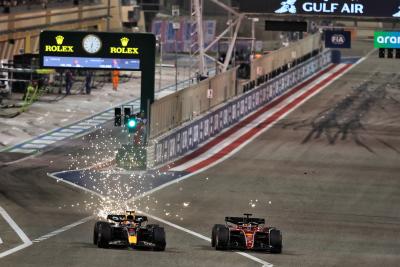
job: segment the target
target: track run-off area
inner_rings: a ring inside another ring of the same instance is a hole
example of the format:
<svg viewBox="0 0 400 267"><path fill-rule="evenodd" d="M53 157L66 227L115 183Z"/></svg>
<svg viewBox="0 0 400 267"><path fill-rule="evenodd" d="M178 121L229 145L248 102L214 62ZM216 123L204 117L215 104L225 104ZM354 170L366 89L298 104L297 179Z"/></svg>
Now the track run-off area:
<svg viewBox="0 0 400 267"><path fill-rule="evenodd" d="M13 164L0 166L0 205L26 236L31 245L0 258L0 266L124 266L128 264L156 266L373 266L380 264L395 266L400 262L400 151L400 93L398 87L400 76L396 71L396 61L379 59L375 53L353 65L345 64L334 66L305 88L274 107L260 112L259 116L233 133L216 146L210 146L201 154L173 166L167 171L181 174L159 185L145 185L148 190L138 198L134 193L130 202L149 215L151 220L164 226L167 234L167 248L165 252L140 251L115 249L98 249L91 241L94 222L93 211L86 207L95 207L99 200L98 196L90 193L84 185L72 186L46 175L68 169L73 159L96 153L88 148L90 142L103 142L118 135L110 123L97 131L104 133L96 139L96 132L77 140L69 141L51 151ZM283 234L283 254L220 252L211 248L209 241L212 225L223 222L225 216L239 216L246 212L266 218L267 223L281 229ZM0 255L26 243L2 216L0 220Z"/></svg>

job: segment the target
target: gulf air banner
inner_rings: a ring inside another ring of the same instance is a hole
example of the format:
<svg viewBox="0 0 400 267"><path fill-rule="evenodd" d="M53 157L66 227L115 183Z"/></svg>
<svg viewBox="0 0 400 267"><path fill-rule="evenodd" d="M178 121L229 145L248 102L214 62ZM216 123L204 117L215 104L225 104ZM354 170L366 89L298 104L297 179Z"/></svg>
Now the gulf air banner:
<svg viewBox="0 0 400 267"><path fill-rule="evenodd" d="M386 0L382 1L372 0L237 0L241 12L256 13L267 13L281 15L316 15L339 16L368 17L394 18L395 19L400 18L400 1L396 0Z"/></svg>
<svg viewBox="0 0 400 267"><path fill-rule="evenodd" d="M400 32L375 32L374 35L374 47L377 48L400 48Z"/></svg>

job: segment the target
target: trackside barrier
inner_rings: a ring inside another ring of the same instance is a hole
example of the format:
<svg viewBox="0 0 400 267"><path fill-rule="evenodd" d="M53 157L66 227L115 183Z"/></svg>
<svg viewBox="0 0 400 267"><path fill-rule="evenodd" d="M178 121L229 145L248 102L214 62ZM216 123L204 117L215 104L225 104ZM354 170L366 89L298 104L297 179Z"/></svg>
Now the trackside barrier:
<svg viewBox="0 0 400 267"><path fill-rule="evenodd" d="M291 45L272 52L258 59L255 59L251 64L251 69L250 80L255 80L259 77L272 72L273 71L289 64L292 64L311 53L314 51L321 50L322 48L321 37L321 33L317 33L308 36L303 39L293 43Z"/></svg>
<svg viewBox="0 0 400 267"><path fill-rule="evenodd" d="M216 106L232 98L236 95L236 68L211 78L202 81L195 85L168 95L154 102L151 106L151 127L150 138L153 138L172 129L181 125L185 122L190 120L194 117L207 111L211 108ZM213 99L207 99L207 92L209 88L213 89Z"/></svg>
<svg viewBox="0 0 400 267"><path fill-rule="evenodd" d="M307 60L322 51L321 34L317 33L293 43L289 46L272 52L258 59L255 59L251 64L250 80L245 83L238 86L236 77L237 71L233 69L180 91L162 98L154 102L151 106L151 114L150 139L157 137L208 111L212 108L231 99L235 96L252 89L270 79L278 75L282 72L286 72L289 68ZM207 98L207 90L212 88L213 92L212 100Z"/></svg>
<svg viewBox="0 0 400 267"><path fill-rule="evenodd" d="M320 54L290 69L286 72L260 85L254 89L233 99L219 107L200 117L155 139L150 140L147 152L147 167L149 168L170 162L195 149L201 144L207 141L222 131L236 123L250 113L281 95L289 89L303 81L326 66L331 63L331 50L325 50Z"/></svg>

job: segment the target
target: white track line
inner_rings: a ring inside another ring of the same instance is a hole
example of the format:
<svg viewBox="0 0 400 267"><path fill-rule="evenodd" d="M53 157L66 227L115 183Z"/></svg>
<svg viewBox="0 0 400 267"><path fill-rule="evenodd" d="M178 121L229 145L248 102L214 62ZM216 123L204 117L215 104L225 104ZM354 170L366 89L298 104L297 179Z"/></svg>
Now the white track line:
<svg viewBox="0 0 400 267"><path fill-rule="evenodd" d="M65 226L61 228L47 234L33 240L34 243L37 243L43 241L59 234L66 231L71 229L77 226L87 222L96 217L94 216L89 216L71 224Z"/></svg>
<svg viewBox="0 0 400 267"><path fill-rule="evenodd" d="M18 235L23 242L24 243L18 246L0 253L0 258L2 258L6 256L16 252L29 246L32 245L32 242L10 216L1 206L0 209L0 213L3 217L4 219L10 226Z"/></svg>
<svg viewBox="0 0 400 267"><path fill-rule="evenodd" d="M0 239L0 245L4 243L3 242L1 238Z"/></svg>

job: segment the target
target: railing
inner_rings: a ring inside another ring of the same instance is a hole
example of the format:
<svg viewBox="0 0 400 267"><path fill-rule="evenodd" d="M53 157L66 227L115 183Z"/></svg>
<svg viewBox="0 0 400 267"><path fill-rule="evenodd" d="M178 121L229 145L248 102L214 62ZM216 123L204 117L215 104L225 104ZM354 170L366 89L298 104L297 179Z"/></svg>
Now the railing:
<svg viewBox="0 0 400 267"><path fill-rule="evenodd" d="M24 31L34 29L38 29L47 28L62 23L68 23L80 20L94 19L108 16L107 15L107 6L103 5L95 5L91 6L86 6L72 7L60 9L51 9L29 12L30 13L8 14L0 15L0 34L8 34L20 31Z"/></svg>

